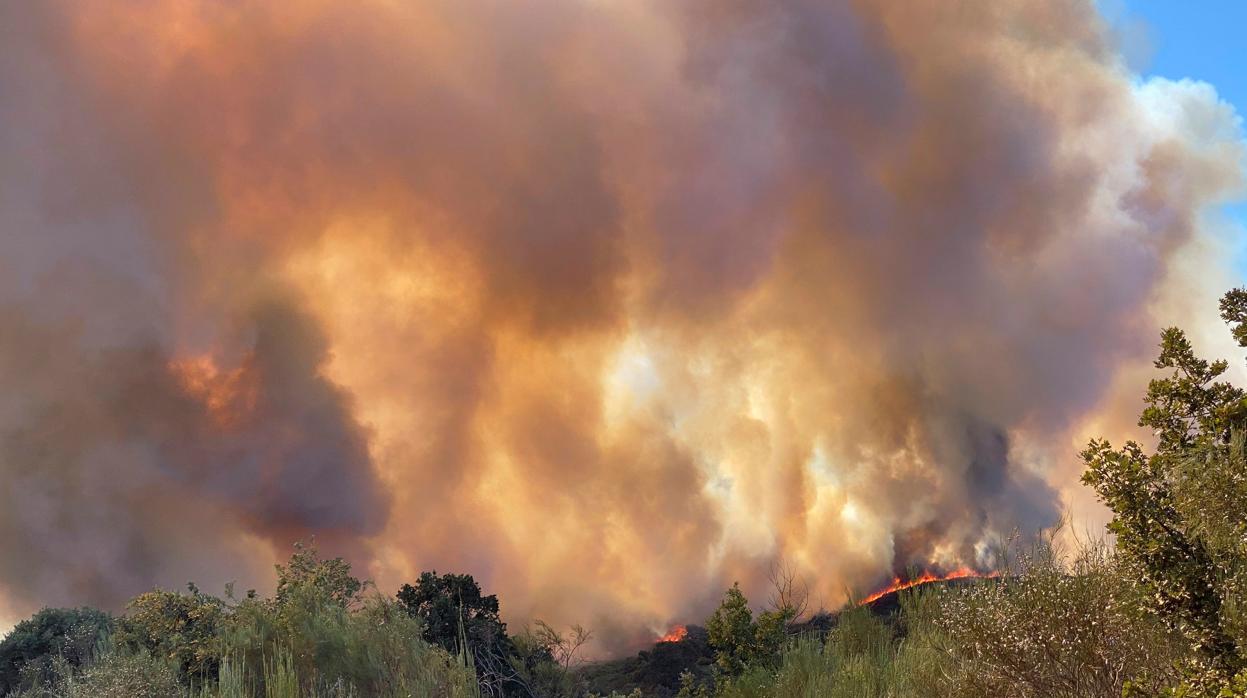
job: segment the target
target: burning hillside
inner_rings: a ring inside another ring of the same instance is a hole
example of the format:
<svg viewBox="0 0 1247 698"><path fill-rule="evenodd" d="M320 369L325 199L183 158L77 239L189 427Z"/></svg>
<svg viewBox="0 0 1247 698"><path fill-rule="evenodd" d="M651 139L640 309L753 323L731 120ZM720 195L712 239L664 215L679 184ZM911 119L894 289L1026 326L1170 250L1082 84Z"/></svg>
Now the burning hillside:
<svg viewBox="0 0 1247 698"><path fill-rule="evenodd" d="M658 639L657 643L669 643L678 642L684 639L688 633L688 628L684 625L676 625L669 631Z"/></svg>
<svg viewBox="0 0 1247 698"><path fill-rule="evenodd" d="M999 572L981 572L968 568L963 567L944 573L925 571L910 577L897 576L886 586L866 596L858 601L858 605L868 605L886 596L933 582L944 582L965 579L991 579L999 576Z"/></svg>

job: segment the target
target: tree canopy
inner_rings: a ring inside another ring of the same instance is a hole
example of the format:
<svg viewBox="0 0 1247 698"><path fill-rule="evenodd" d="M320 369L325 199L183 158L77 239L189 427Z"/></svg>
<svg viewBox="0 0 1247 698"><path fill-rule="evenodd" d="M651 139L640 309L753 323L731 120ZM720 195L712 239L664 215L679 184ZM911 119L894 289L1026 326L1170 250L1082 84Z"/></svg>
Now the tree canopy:
<svg viewBox="0 0 1247 698"><path fill-rule="evenodd" d="M42 671L47 668L53 658L62 657L72 665L79 666L89 660L99 639L111 630L113 621L107 613L90 607L75 608L44 608L30 618L18 623L0 643L0 696L22 687L24 677L36 683Z"/></svg>
<svg viewBox="0 0 1247 698"><path fill-rule="evenodd" d="M1247 473L1243 431L1247 424L1247 392L1221 379L1229 367L1226 360L1209 361L1198 357L1183 330L1173 327L1163 330L1156 368L1169 370L1168 375L1150 381L1138 425L1151 429L1157 441L1152 453L1133 440L1116 450L1104 439L1093 439L1081 455L1087 467L1084 478L1114 514L1108 528L1116 537L1116 549L1138 578L1148 610L1187 639L1198 657L1188 669L1193 685L1221 685L1244 668L1242 621L1238 617L1243 587L1244 534L1247 530ZM1247 289L1234 289L1221 298L1220 311L1240 346L1247 347Z"/></svg>

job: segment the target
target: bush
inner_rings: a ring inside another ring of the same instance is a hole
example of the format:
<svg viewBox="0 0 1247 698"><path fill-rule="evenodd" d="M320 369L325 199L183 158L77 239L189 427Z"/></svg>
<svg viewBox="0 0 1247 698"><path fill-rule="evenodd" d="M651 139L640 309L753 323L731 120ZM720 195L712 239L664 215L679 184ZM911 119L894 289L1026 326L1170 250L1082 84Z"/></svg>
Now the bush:
<svg viewBox="0 0 1247 698"><path fill-rule="evenodd" d="M1108 528L1116 535L1116 549L1139 589L1138 606L1187 641L1191 653L1183 660L1183 680L1171 688L1174 695L1211 696L1235 692L1247 669L1247 656L1243 644L1244 593L1247 589L1247 448L1242 432L1247 423L1247 391L1222 380L1229 362L1201 360L1181 329L1170 327L1161 333L1161 352L1154 365L1171 373L1150 382L1139 422L1155 435L1155 447L1150 454L1133 440L1116 450L1105 440L1092 440L1081 455L1087 467L1084 479L1114 514ZM1220 303L1221 314L1240 346L1247 347L1247 290L1237 288L1225 294Z"/></svg>
<svg viewBox="0 0 1247 698"><path fill-rule="evenodd" d="M798 611L787 603L761 612L755 621L747 600L737 583L725 592L724 599L706 623L710 646L716 650L716 663L721 672L729 676L738 675L750 668L774 668L781 659L781 653L788 638L788 630Z"/></svg>
<svg viewBox="0 0 1247 698"><path fill-rule="evenodd" d="M1134 677L1137 686L1153 694L1173 678L1173 666L1184 650L1179 638L1150 616L1139 611L1139 598L1117 560L1105 546L1085 545L1068 560L1049 536L1018 552L1004 577L949 593L934 621L943 633L952 672L943 682L948 694L961 696L1078 697L1121 696L1127 681Z"/></svg>
<svg viewBox="0 0 1247 698"><path fill-rule="evenodd" d="M280 586L282 594L274 599L247 598L233 606L221 629L222 672L217 686L240 683L255 686L266 695L291 695L442 696L473 696L478 694L476 677L467 654L453 655L424 641L422 624L397 603L376 594L361 594L366 585L349 576L349 566L341 560L319 560L313 551L299 549Z"/></svg>
<svg viewBox="0 0 1247 698"><path fill-rule="evenodd" d="M108 652L77 675L70 674L58 681L52 694L59 698L171 698L184 695L185 690L178 680L178 670L172 663L143 652L136 653Z"/></svg>
<svg viewBox="0 0 1247 698"><path fill-rule="evenodd" d="M0 696L16 690L41 684L51 680L53 660L61 659L71 667L83 666L91 657L97 644L112 630L112 619L108 614L93 608L84 607L76 609L61 609L45 608L12 629L0 643Z"/></svg>
<svg viewBox="0 0 1247 698"><path fill-rule="evenodd" d="M424 641L421 621L411 615L397 602L366 591L367 585L351 576L349 565L340 559L321 560L313 549L298 547L289 565L279 566L279 593L273 598L218 599L201 593L192 585L186 595L156 590L139 596L129 605L129 614L118 622L115 642L90 634L92 652L74 650L75 628L105 624L109 618L100 612L46 611L16 628L4 644L24 676L32 674L19 698L317 698L378 697L478 698L480 691L470 655L449 653ZM47 658L40 674L33 677L29 656Z"/></svg>
<svg viewBox="0 0 1247 698"><path fill-rule="evenodd" d="M226 611L223 602L219 599L203 594L193 585L188 585L188 594L157 590L140 595L128 603L128 614L118 622L115 639L118 645L131 652L146 652L157 658L171 662L181 676L190 681L196 681L216 674L219 664L220 649L217 636Z"/></svg>
<svg viewBox="0 0 1247 698"><path fill-rule="evenodd" d="M680 698L708 698L712 693L719 698L762 698L771 696L821 698L923 697L931 696L949 658L938 650L940 631L927 620L938 608L939 594L931 590L915 589L904 593L901 598L903 625L898 625L898 619L882 619L866 607L851 608L838 615L835 626L823 641L814 634L805 634L790 640L783 649L777 669L771 671L764 663L750 667L737 677L720 676L713 692L695 682L689 673L681 689Z"/></svg>

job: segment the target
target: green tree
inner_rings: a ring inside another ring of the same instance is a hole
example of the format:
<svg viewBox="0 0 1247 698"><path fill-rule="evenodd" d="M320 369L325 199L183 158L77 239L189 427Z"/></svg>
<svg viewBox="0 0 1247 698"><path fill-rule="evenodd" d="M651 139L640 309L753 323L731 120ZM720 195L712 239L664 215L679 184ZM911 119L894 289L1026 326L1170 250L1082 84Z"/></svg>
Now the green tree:
<svg viewBox="0 0 1247 698"><path fill-rule="evenodd" d="M219 663L219 651L217 636L225 615L224 604L220 599L201 593L194 584L188 584L188 594L158 590L141 594L129 603L127 615L119 621L115 640L118 645L128 650L148 651L153 657L170 662L183 676L193 680L197 677L214 676Z"/></svg>
<svg viewBox="0 0 1247 698"><path fill-rule="evenodd" d="M321 560L313 548L297 545L289 563L278 566L280 598L261 598L251 592L238 601L227 587L226 617L218 633L222 658L218 686L232 686L233 694L221 688L220 695L410 696L480 696L477 676L465 661L423 641L421 622L397 601L381 596L371 585L352 576L349 564L340 559Z"/></svg>
<svg viewBox="0 0 1247 698"><path fill-rule="evenodd" d="M772 584L774 588L769 608L759 613L755 621L747 599L736 583L726 591L723 601L706 623L710 646L715 650L716 664L721 671L730 676L736 676L749 667L775 668L781 660L781 654L788 639L791 626L806 604L804 590L797 593L793 575L787 572L778 576L772 572Z"/></svg>
<svg viewBox="0 0 1247 698"><path fill-rule="evenodd" d="M709 644L716 652L716 663L723 672L730 676L739 675L753 658L756 629L748 601L736 582L732 587L726 591L723 601L707 621L706 626L709 638Z"/></svg>
<svg viewBox="0 0 1247 698"><path fill-rule="evenodd" d="M1081 455L1087 467L1084 479L1114 513L1108 528L1115 534L1117 550L1143 588L1146 609L1188 640L1197 655L1194 671L1206 677L1194 682L1203 685L1223 684L1244 665L1240 644L1235 638L1227 612L1241 605L1240 587L1232 581L1241 577L1242 549L1227 545L1227 527L1241 532L1247 513L1244 502L1242 439L1234 436L1247 415L1247 393L1220 379L1229 366L1224 360L1210 362L1198 357L1182 330L1170 327L1162 332L1157 368L1170 370L1167 376L1150 381L1139 425L1152 429L1157 441L1151 454L1133 440L1116 450L1103 439L1093 439ZM1240 345L1247 346L1247 290L1237 289L1224 295L1220 311ZM1211 509L1213 492L1220 492L1219 509Z"/></svg>
<svg viewBox="0 0 1247 698"><path fill-rule="evenodd" d="M704 682L698 682L696 677L690 670L684 670L679 677L679 688L676 698L709 698L709 692L707 686Z"/></svg>
<svg viewBox="0 0 1247 698"><path fill-rule="evenodd" d="M461 628L470 648L474 650L498 645L506 640L506 626L501 620L499 603L496 595L484 595L476 581L469 574L449 574L439 575L435 571L422 573L414 586L406 584L401 587L397 595L398 600L412 615L420 618L424 624L424 636L427 641L441 646L452 653L461 649Z"/></svg>
<svg viewBox="0 0 1247 698"><path fill-rule="evenodd" d="M21 688L23 675L36 683L41 681L55 658L62 658L74 667L80 666L91 659L98 642L111 631L113 620L106 612L88 607L73 609L44 608L32 617L17 624L0 642L0 697Z"/></svg>
<svg viewBox="0 0 1247 698"><path fill-rule="evenodd" d="M753 661L771 667L778 666L784 647L789 635L789 628L796 615L795 609L788 607L770 609L759 613L755 624Z"/></svg>
<svg viewBox="0 0 1247 698"><path fill-rule="evenodd" d="M320 558L316 547L297 542L288 565L276 565L278 580L276 591L276 599L279 604L285 603L297 589L314 592L318 596L343 607L349 607L359 600L366 584L351 574L351 565L341 558L325 559Z"/></svg>
<svg viewBox="0 0 1247 698"><path fill-rule="evenodd" d="M466 653L472 655L480 682L498 692L523 693L527 691L526 680L517 666L520 656L513 641L508 637L505 624L500 618L500 606L496 595L484 595L475 579L469 574L437 574L434 570L421 573L415 585L404 584L396 595L399 603L411 615L422 620L424 640L453 654ZM539 654L552 658L550 648L541 645Z"/></svg>

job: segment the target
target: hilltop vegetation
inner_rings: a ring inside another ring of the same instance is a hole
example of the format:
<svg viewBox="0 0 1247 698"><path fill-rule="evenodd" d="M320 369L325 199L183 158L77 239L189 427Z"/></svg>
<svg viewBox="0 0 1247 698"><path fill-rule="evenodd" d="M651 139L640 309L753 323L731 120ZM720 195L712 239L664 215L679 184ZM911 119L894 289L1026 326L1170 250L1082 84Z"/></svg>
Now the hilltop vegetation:
<svg viewBox="0 0 1247 698"><path fill-rule="evenodd" d="M1083 452L1085 479L1112 512L1113 545L1092 543L1063 547L1053 532L1007 545L999 578L971 583L923 586L833 615L807 616L791 576L778 575L775 594L758 614L736 585L704 625L629 659L585 665L578 653L591 634L580 626L564 630L538 622L534 628L509 633L497 597L484 594L471 576L428 572L390 598L354 576L343 559L322 560L313 549L300 547L279 571L275 596L212 597L190 584L186 592L154 591L139 595L118 618L93 609L45 609L17 626L0 643L0 694L22 698L135 697L266 698L373 696L511 696L561 698L596 695L743 698L774 696L1108 697L1226 698L1247 693L1247 392L1220 380L1229 364L1198 358L1181 329L1165 329L1156 366L1168 373L1149 384L1140 424L1155 432L1156 448L1093 440ZM1239 344L1247 347L1247 291L1235 289L1222 298L1221 311Z"/></svg>

